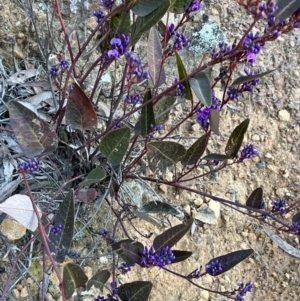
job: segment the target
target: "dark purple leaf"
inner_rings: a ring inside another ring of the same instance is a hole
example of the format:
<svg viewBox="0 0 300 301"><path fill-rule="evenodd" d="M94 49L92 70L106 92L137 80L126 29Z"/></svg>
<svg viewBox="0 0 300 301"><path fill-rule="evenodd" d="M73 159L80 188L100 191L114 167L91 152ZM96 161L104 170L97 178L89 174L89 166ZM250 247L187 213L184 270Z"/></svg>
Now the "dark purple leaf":
<svg viewBox="0 0 300 301"><path fill-rule="evenodd" d="M176 259L172 260L172 264L175 263L177 263L185 260L190 257L193 253L188 251L174 250L172 250L172 251L175 256L175 258Z"/></svg>
<svg viewBox="0 0 300 301"><path fill-rule="evenodd" d="M241 250L230 253L211 259L207 264L210 264L217 261L221 264L222 270L222 271L212 276L217 276L224 273L232 268L239 263L244 260L248 257L253 253L253 249L247 249L245 250Z"/></svg>
<svg viewBox="0 0 300 301"><path fill-rule="evenodd" d="M256 189L255 189L248 198L246 202L246 206L256 209L260 209L262 208L263 196L263 191L261 187L260 187Z"/></svg>
<svg viewBox="0 0 300 301"><path fill-rule="evenodd" d="M87 290L91 290L89 289L94 285L96 289L97 288L102 292L103 292L103 288L105 284L108 280L110 276L110 272L107 270L103 270L97 273L88 281L87 286Z"/></svg>
<svg viewBox="0 0 300 301"><path fill-rule="evenodd" d="M195 141L191 147L186 151L186 155L184 157L181 161L184 165L192 165L196 163L200 158L204 152L206 148L207 144L207 137L208 136L204 135L199 138L199 139Z"/></svg>
<svg viewBox="0 0 300 301"><path fill-rule="evenodd" d="M152 283L147 281L137 281L129 283L128 283L121 285L118 289L118 294L119 298L123 301L147 301L149 297L152 287Z"/></svg>
<svg viewBox="0 0 300 301"><path fill-rule="evenodd" d="M121 246L122 249L125 254L131 261L132 262L127 262L127 263L132 265L134 263L141 265L142 258L140 254L140 253L145 249L140 247L129 243L122 243Z"/></svg>
<svg viewBox="0 0 300 301"><path fill-rule="evenodd" d="M178 242L190 229L194 221L192 217L185 222L185 223L172 227L156 237L153 242L154 249L157 251L166 246L170 247L170 248Z"/></svg>
<svg viewBox="0 0 300 301"><path fill-rule="evenodd" d="M142 108L140 121L141 131L141 135L144 137L150 134L155 126L155 120L153 106L152 102L150 102ZM149 89L145 94L143 101L143 105L144 104L150 100L152 96L151 97L151 92Z"/></svg>
<svg viewBox="0 0 300 301"><path fill-rule="evenodd" d="M247 130L249 123L250 120L247 117L247 119L237 126L231 134L228 140L225 150L226 154L232 158L236 157L241 146L243 142L244 136Z"/></svg>
<svg viewBox="0 0 300 301"><path fill-rule="evenodd" d="M128 239L124 239L124 240L119 241L111 245L112 246L112 250L115 251L122 260L132 266L135 264L135 261L134 261L129 257L126 255L121 246L123 244L129 244L137 247L141 249L139 250L143 250L144 248L144 246L139 242Z"/></svg>

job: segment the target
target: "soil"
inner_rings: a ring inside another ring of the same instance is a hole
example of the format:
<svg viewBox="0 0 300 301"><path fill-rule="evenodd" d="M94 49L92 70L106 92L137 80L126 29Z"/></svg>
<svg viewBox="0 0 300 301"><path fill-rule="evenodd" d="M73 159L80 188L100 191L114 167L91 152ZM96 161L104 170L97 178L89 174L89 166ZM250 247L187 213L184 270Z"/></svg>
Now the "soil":
<svg viewBox="0 0 300 301"><path fill-rule="evenodd" d="M259 72L277 68L253 94L246 93L230 106L221 111L221 136L214 136L209 146L210 151L222 151L230 134L235 127L246 118L250 118L250 125L244 142L253 142L259 151L259 156L242 164L234 165L217 174L216 179L204 178L201 181L190 183L191 187L227 199L234 199L242 204L256 187L263 187L265 201L270 205L273 199L284 198L290 204L297 200L300 190L299 162L300 102L300 42L300 30L295 30L272 43L267 43L254 69ZM226 291L235 289L238 281L254 281L254 292L248 295L246 300L280 300L295 301L300 299L300 260L286 253L266 235L260 222L221 205L221 215L216 225L204 224L198 221L193 235L188 234L176 245L176 249L193 251L192 257L182 263L175 264L169 268L185 275L202 266L213 257L237 250L253 248L256 254L219 277L205 277L196 283L213 290ZM97 271L106 268L110 269L111 256L105 242L98 233L105 228L112 229L111 219L107 214L109 208L104 204L96 214L94 204L83 205L79 211L73 249L81 251L81 265L90 277ZM224 297L199 289L160 269L140 269L135 267L132 272L119 277L119 284L136 280L148 280L153 282L153 289L149 300L216 301L225 300ZM12 66L10 41L14 37L17 47L17 59L33 56L36 46L29 19L15 1L3 0L0 5L3 18L0 27L1 54L8 63L7 67ZM245 18L245 11L234 0L210 1L210 6L205 6L212 19L219 20L221 29L226 32L226 40L230 43L242 37L244 30L250 25L251 17ZM162 198L190 214L194 214L209 199L201 198L194 193L178 192L171 188L163 188L153 187ZM203 134L196 121L189 121L177 133L187 138L198 137ZM153 234L152 238L162 231L151 224L136 218L131 223L144 234ZM13 291L16 300L30 300L23 278L15 287ZM51 276L48 296L49 300L61 300L55 277ZM179 119L186 112L183 104L172 111L168 127ZM300 248L299 239L294 235L278 234L287 242L296 248ZM126 226L135 239L149 245L151 240L147 240L134 231L130 223L126 222ZM91 294L80 298L80 300L93 300L98 294L94 289ZM168 218L172 226L181 222L178 218ZM218 85L215 90L216 96L221 98L223 92ZM196 30L200 23L196 20L190 30ZM1 273L0 288L5 281L5 277ZM183 139L183 144L190 145L191 139ZM87 229L78 230L90 220ZM118 230L117 236L120 240L124 235ZM34 9L42 15L38 5ZM200 60L194 57L192 64ZM93 24L92 18L86 23ZM212 73L218 74L217 67ZM262 25L257 30L264 30ZM285 216L290 221L292 216ZM37 265L37 271L42 267Z"/></svg>

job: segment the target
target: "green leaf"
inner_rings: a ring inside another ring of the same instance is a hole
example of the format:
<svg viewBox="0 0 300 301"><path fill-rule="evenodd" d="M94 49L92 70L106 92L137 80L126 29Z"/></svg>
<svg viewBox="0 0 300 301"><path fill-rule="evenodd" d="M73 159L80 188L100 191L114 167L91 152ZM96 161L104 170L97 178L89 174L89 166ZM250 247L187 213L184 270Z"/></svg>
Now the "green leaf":
<svg viewBox="0 0 300 301"><path fill-rule="evenodd" d="M147 281L137 281L129 283L128 283L121 285L118 289L118 294L119 298L123 301L147 301L149 297L152 287L152 283Z"/></svg>
<svg viewBox="0 0 300 301"><path fill-rule="evenodd" d="M136 21L132 24L131 29L131 35L130 37L129 46L131 46L135 45L142 35L157 23L158 23L160 19L164 16L167 11L169 7L169 1L164 1L163 3L149 14L143 17L138 17Z"/></svg>
<svg viewBox="0 0 300 301"><path fill-rule="evenodd" d="M67 299L71 298L76 288L81 287L79 286L84 286L88 279L81 267L73 263L68 263L64 266L63 271L63 281L64 295L66 299Z"/></svg>
<svg viewBox="0 0 300 301"><path fill-rule="evenodd" d="M115 166L121 163L124 156L128 148L130 140L130 129L126 127L119 129L109 132L102 140L99 145L99 148L105 157L106 156L111 165Z"/></svg>
<svg viewBox="0 0 300 301"><path fill-rule="evenodd" d="M141 116L140 121L141 119L140 127L141 125L141 135L144 137L151 133L152 129L152 127L155 127L155 120L153 108L153 103L151 102L146 105L142 107ZM145 94L144 96L143 103L144 104L150 100L152 98L150 89Z"/></svg>
<svg viewBox="0 0 300 301"><path fill-rule="evenodd" d="M244 250L241 250L233 252L230 253L222 256L216 257L210 260L207 264L210 264L215 261L218 260L222 267L222 271L217 273L216 275L212 275L213 274L207 273L209 274L213 276L217 276L224 273L232 268L239 263L244 260L248 257L253 253L253 249L248 249Z"/></svg>
<svg viewBox="0 0 300 301"><path fill-rule="evenodd" d="M131 9L134 14L140 17L143 17L149 14L159 7L162 3L163 1L168 2L168 0L146 0L148 1L142 0L137 0L133 7Z"/></svg>
<svg viewBox="0 0 300 301"><path fill-rule="evenodd" d="M212 110L210 114L209 119L210 127L212 131L213 132L217 135L219 136L220 135L219 128L219 119L220 121L219 111L217 110Z"/></svg>
<svg viewBox="0 0 300 301"><path fill-rule="evenodd" d="M166 76L164 68L163 61L162 63L163 53L161 43L158 31L154 26L150 30L148 38L148 49L147 53L148 61L148 70L153 82L155 87L159 87L160 86L166 82Z"/></svg>
<svg viewBox="0 0 300 301"><path fill-rule="evenodd" d="M262 209L263 195L263 191L261 187L258 187L258 188L254 190L248 198L246 202L246 206L257 209Z"/></svg>
<svg viewBox="0 0 300 301"><path fill-rule="evenodd" d="M171 248L173 246L189 231L195 219L191 218L187 220L185 224L176 225L176 226L170 228L161 234L156 237L153 242L153 245L156 252L162 248L167 246Z"/></svg>
<svg viewBox="0 0 300 301"><path fill-rule="evenodd" d="M169 118L169 116L170 110L176 101L176 96L164 96L155 104L154 108L155 114L156 125L161 125L167 122Z"/></svg>
<svg viewBox="0 0 300 301"><path fill-rule="evenodd" d="M118 34L124 34L128 35L130 31L130 26L131 24L130 19L130 15L129 11L123 10L122 10L118 12L111 17L111 23L110 21L111 26L111 30L110 35L111 38Z"/></svg>
<svg viewBox="0 0 300 301"><path fill-rule="evenodd" d="M199 72L191 78L189 80L190 85L197 97L200 102L201 102L207 107L211 106L212 102L212 98L211 87L210 82L205 72Z"/></svg>
<svg viewBox="0 0 300 301"><path fill-rule="evenodd" d="M230 136L225 149L226 154L232 158L236 157L241 146L246 132L249 124L250 119L246 119L240 124L236 127Z"/></svg>
<svg viewBox="0 0 300 301"><path fill-rule="evenodd" d="M65 260L65 249L69 249L71 245L73 237L74 229L74 193L72 188L59 206L53 222L53 226L57 227L58 225L62 225L62 230L60 233L54 234L50 230L49 240L53 243L49 245L51 250L56 253L56 261L60 263ZM55 252L55 247L57 247L57 252Z"/></svg>
<svg viewBox="0 0 300 301"><path fill-rule="evenodd" d="M127 256L124 251L122 247L121 248L122 244L129 244L133 245L141 250L145 249L144 248L143 244L139 243L141 242L131 240L129 239L126 239L119 241L111 245L113 251L115 251L122 260L132 266L136 263L131 257Z"/></svg>
<svg viewBox="0 0 300 301"><path fill-rule="evenodd" d="M242 76L234 80L231 86L236 86L244 83L247 82L254 80L258 78L262 78L261 79L265 76L271 73L272 73L280 67L273 69L259 74L246 76Z"/></svg>
<svg viewBox="0 0 300 301"><path fill-rule="evenodd" d="M67 124L71 126L72 128L82 130L80 131L87 130L95 130L98 124L97 117L92 103L86 95L80 86L76 83L75 83L70 94L66 107L66 111L65 116Z"/></svg>
<svg viewBox="0 0 300 301"><path fill-rule="evenodd" d="M99 182L105 178L106 174L105 170L102 169L102 168L96 167L98 168L93 169L87 176L85 180L80 183L79 186L89 186L95 183Z"/></svg>
<svg viewBox="0 0 300 301"><path fill-rule="evenodd" d="M102 292L103 292L103 288L105 284L108 280L110 276L110 272L107 270L103 270L97 273L88 281L87 286L87 290L90 290L93 285L97 288Z"/></svg>
<svg viewBox="0 0 300 301"><path fill-rule="evenodd" d="M210 154L202 158L202 160L212 160L225 161L229 159L231 159L231 157L227 155L219 154L211 153L213 154Z"/></svg>
<svg viewBox="0 0 300 301"><path fill-rule="evenodd" d="M146 213L149 213L164 214L177 215L182 215L182 212L181 212L169 204L158 201L154 201L146 204L139 210Z"/></svg>
<svg viewBox="0 0 300 301"><path fill-rule="evenodd" d="M278 9L275 13L275 17L281 21L286 19L292 15L296 10L300 8L300 5L299 0L278 0L277 3Z"/></svg>
<svg viewBox="0 0 300 301"><path fill-rule="evenodd" d="M182 14L186 11L185 6L185 5L189 6L192 1L193 0L186 1L188 0L170 0L171 4L169 11L176 14Z"/></svg>
<svg viewBox="0 0 300 301"><path fill-rule="evenodd" d="M180 80L184 79L187 75L185 68L181 59L178 53L176 51L175 53L176 57L176 61L178 70L179 78ZM189 81L184 81L183 84L185 88L184 91L186 100L187 99L193 101L193 97Z"/></svg>
<svg viewBox="0 0 300 301"><path fill-rule="evenodd" d="M174 142L166 141L161 142L152 142L147 144L148 151L147 154L150 169L155 172L156 168L157 169L163 172L166 172L167 167L172 167L175 163L180 161L185 155L186 151L184 147L180 144Z"/></svg>
<svg viewBox="0 0 300 301"><path fill-rule="evenodd" d="M184 165L192 165L196 163L200 158L204 152L206 148L208 142L207 138L208 139L206 135L203 135L193 143L193 145L186 151L186 155L184 157L181 161Z"/></svg>
<svg viewBox="0 0 300 301"><path fill-rule="evenodd" d="M11 101L7 104L8 108L10 117L10 123L19 144L26 157L31 158L37 157L45 154L54 152L58 145L58 138L55 132L48 123L41 119L32 111L20 103L16 101Z"/></svg>

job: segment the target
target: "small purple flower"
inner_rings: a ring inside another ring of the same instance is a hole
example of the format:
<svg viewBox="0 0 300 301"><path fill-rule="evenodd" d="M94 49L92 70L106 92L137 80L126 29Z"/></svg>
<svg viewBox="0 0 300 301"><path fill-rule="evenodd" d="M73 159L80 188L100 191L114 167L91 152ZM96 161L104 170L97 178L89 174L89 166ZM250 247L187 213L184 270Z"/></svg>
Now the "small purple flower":
<svg viewBox="0 0 300 301"><path fill-rule="evenodd" d="M193 0L187 7L187 5L186 3L184 7L186 11L186 13L188 13L189 14L193 12L199 11L201 8L201 4L199 0Z"/></svg>
<svg viewBox="0 0 300 301"><path fill-rule="evenodd" d="M97 296L96 299L95 297L93 301L107 301L108 299L103 296L99 296L101 295Z"/></svg>
<svg viewBox="0 0 300 301"><path fill-rule="evenodd" d="M292 222L291 228L292 228L294 233L297 234L299 234L300 232L300 223L296 222Z"/></svg>
<svg viewBox="0 0 300 301"><path fill-rule="evenodd" d="M108 9L111 9L113 6L115 1L113 0L101 0L101 3L100 4L104 7Z"/></svg>
<svg viewBox="0 0 300 301"><path fill-rule="evenodd" d="M111 293L113 294L111 294L106 295L110 298L117 298L118 296L117 284L117 280L116 280L112 282L111 283Z"/></svg>
<svg viewBox="0 0 300 301"><path fill-rule="evenodd" d="M211 108L206 108L202 109L198 109L197 114L197 120L203 129L207 129L209 124L209 117L211 112Z"/></svg>
<svg viewBox="0 0 300 301"><path fill-rule="evenodd" d="M250 159L259 154L257 150L254 147L253 143L248 143L243 149L241 152L241 155L239 160L241 161L239 162L243 162L246 159Z"/></svg>
<svg viewBox="0 0 300 301"><path fill-rule="evenodd" d="M49 70L49 74L54 78L58 77L59 73L59 68L56 66L51 66Z"/></svg>
<svg viewBox="0 0 300 301"><path fill-rule="evenodd" d="M235 298L236 301L245 301L245 299L243 298L248 292L252 292L254 287L253 282L249 282L245 284L242 282L240 283L238 283L239 289L239 291Z"/></svg>
<svg viewBox="0 0 300 301"><path fill-rule="evenodd" d="M131 268L129 264L125 262L123 262L118 268L121 272L123 275L129 272L130 270L131 272Z"/></svg>
<svg viewBox="0 0 300 301"><path fill-rule="evenodd" d="M149 79L150 77L149 73L143 69L142 62L137 56L135 56L133 52L128 52L130 51L124 53L125 56L129 65L129 73L125 76L130 77L131 74L135 75L137 79L137 81L141 81L145 79Z"/></svg>
<svg viewBox="0 0 300 301"><path fill-rule="evenodd" d="M286 204L286 200L285 200L281 198L278 200L272 200L272 212L283 212L285 209Z"/></svg>
<svg viewBox="0 0 300 301"><path fill-rule="evenodd" d="M187 276L189 279L196 278L194 279L199 279L201 276L201 271L198 269L195 270L190 274Z"/></svg>
<svg viewBox="0 0 300 301"><path fill-rule="evenodd" d="M64 71L68 69L69 67L69 62L66 60L63 59L59 61L59 64L62 70Z"/></svg>
<svg viewBox="0 0 300 301"><path fill-rule="evenodd" d="M177 50L175 51L181 50L185 47L186 47L190 46L190 43L185 35L177 32L175 35L175 40L172 48L174 49L172 50Z"/></svg>
<svg viewBox="0 0 300 301"><path fill-rule="evenodd" d="M57 235L61 233L63 228L62 224L57 225L59 226L51 225L50 224L51 232L53 235Z"/></svg>
<svg viewBox="0 0 300 301"><path fill-rule="evenodd" d="M29 159L23 163L19 163L18 165L18 169L23 172L28 173L34 173L38 171L42 165L42 164L39 159Z"/></svg>
<svg viewBox="0 0 300 301"><path fill-rule="evenodd" d="M294 28L300 28L300 21L298 22L296 22L294 26Z"/></svg>
<svg viewBox="0 0 300 301"><path fill-rule="evenodd" d="M176 86L176 90L175 95L181 97L185 98L183 97L185 97L184 89L185 91L185 86L181 83L182 84L178 84L176 83L179 81L178 78L175 78L173 84L177 84L177 85Z"/></svg>
<svg viewBox="0 0 300 301"><path fill-rule="evenodd" d="M93 15L96 19L96 21L98 24L102 22L106 15L105 14L102 10L97 10L99 11L95 11L94 10Z"/></svg>
<svg viewBox="0 0 300 301"><path fill-rule="evenodd" d="M171 23L168 28L168 32L170 36L172 36L176 34L175 27L176 26L172 23Z"/></svg>
<svg viewBox="0 0 300 301"><path fill-rule="evenodd" d="M132 95L130 96L126 95L125 97L125 101L129 104L135 104L139 102L142 98L141 94L135 94L137 95Z"/></svg>
<svg viewBox="0 0 300 301"><path fill-rule="evenodd" d="M110 42L111 45L113 46L117 46L117 47L122 45L122 43L121 39L117 38L112 38Z"/></svg>
<svg viewBox="0 0 300 301"><path fill-rule="evenodd" d="M64 251L64 255L72 259L76 260L80 258L80 253L76 251L69 249L65 249Z"/></svg>
<svg viewBox="0 0 300 301"><path fill-rule="evenodd" d="M237 89L233 87L229 87L227 92L227 96L228 95L230 100L236 100L238 98L239 94Z"/></svg>
<svg viewBox="0 0 300 301"><path fill-rule="evenodd" d="M206 272L211 275L214 276L215 276L221 273L223 269L222 268L222 264L217 260L215 260L208 264L206 264Z"/></svg>
<svg viewBox="0 0 300 301"><path fill-rule="evenodd" d="M166 265L171 264L175 257L171 249L167 246L162 248L156 252L155 251L153 246L149 247L151 248L145 247L144 249L140 254L142 258L141 265L143 267L147 267L154 266L163 267Z"/></svg>
<svg viewBox="0 0 300 301"><path fill-rule="evenodd" d="M107 53L109 59L116 60L120 58L120 55L117 49L111 49L113 50L109 50Z"/></svg>

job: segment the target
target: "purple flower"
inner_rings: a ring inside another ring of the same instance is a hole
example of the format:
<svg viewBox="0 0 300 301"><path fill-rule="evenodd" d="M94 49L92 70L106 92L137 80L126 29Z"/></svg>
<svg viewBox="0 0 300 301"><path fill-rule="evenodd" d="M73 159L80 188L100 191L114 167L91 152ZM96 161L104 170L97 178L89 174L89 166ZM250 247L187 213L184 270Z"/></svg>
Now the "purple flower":
<svg viewBox="0 0 300 301"><path fill-rule="evenodd" d="M60 224L56 227L55 225L50 225L51 231L51 232L53 235L57 235L61 233L62 232L62 228L63 228L62 224Z"/></svg>
<svg viewBox="0 0 300 301"><path fill-rule="evenodd" d="M211 275L214 276L215 276L221 273L223 269L222 270L222 265L218 260L214 260L216 261L213 261L208 264L206 264L206 272Z"/></svg>
<svg viewBox="0 0 300 301"><path fill-rule="evenodd" d="M277 200L272 200L272 212L283 212L285 209L286 204L286 200L280 198L277 202Z"/></svg>
<svg viewBox="0 0 300 301"><path fill-rule="evenodd" d="M113 46L117 46L117 47L122 45L122 43L121 39L117 38L112 38L110 42L111 45Z"/></svg>
<svg viewBox="0 0 300 301"><path fill-rule="evenodd" d="M185 91L185 86L181 83L182 84L177 84L176 86L176 90L175 95L181 97L185 98L183 97L185 97L184 89ZM173 84L175 84L179 81L178 78L175 78Z"/></svg>
<svg viewBox="0 0 300 301"><path fill-rule="evenodd" d="M229 87L227 92L227 96L228 95L230 100L234 100L238 98L239 94L237 89L233 87Z"/></svg>
<svg viewBox="0 0 300 301"><path fill-rule="evenodd" d="M254 147L253 143L248 143L243 149L241 152L241 155L239 160L241 161L239 162L243 162L246 159L251 159L253 157L258 155L259 154L257 150Z"/></svg>
<svg viewBox="0 0 300 301"><path fill-rule="evenodd" d="M199 279L201 276L201 271L198 269L195 270L190 274L188 276L189 279L196 278L194 279Z"/></svg>
<svg viewBox="0 0 300 301"><path fill-rule="evenodd" d="M23 163L19 163L18 165L18 169L22 172L29 173L34 173L38 171L42 164L39 159L29 159Z"/></svg>
<svg viewBox="0 0 300 301"><path fill-rule="evenodd" d="M101 0L101 3L100 4L104 7L108 9L111 9L113 6L115 1L113 0Z"/></svg>
<svg viewBox="0 0 300 301"><path fill-rule="evenodd" d="M171 36L175 35L176 31L175 30L175 25L172 23L171 23L168 28L168 32L170 36Z"/></svg>
<svg viewBox="0 0 300 301"><path fill-rule="evenodd" d="M218 48L214 48L211 53L211 55L213 59L219 57L223 57L231 51L233 47L231 46L233 45L228 45L225 41L219 43L219 50L216 49Z"/></svg>
<svg viewBox="0 0 300 301"><path fill-rule="evenodd" d="M59 73L59 68L56 66L51 66L49 70L49 74L54 78L58 77Z"/></svg>
<svg viewBox="0 0 300 301"><path fill-rule="evenodd" d="M197 120L200 124L203 129L207 129L207 128L209 124L209 117L211 112L211 108L206 108L202 109L198 109L197 116Z"/></svg>
<svg viewBox="0 0 300 301"><path fill-rule="evenodd" d="M109 50L107 53L108 58L110 59L115 60L119 59L120 55L117 49L112 49L113 50Z"/></svg>
<svg viewBox="0 0 300 301"><path fill-rule="evenodd" d="M110 298L117 298L118 294L117 285L117 280L116 280L112 282L111 283L111 293L113 294L111 294L106 295Z"/></svg>
<svg viewBox="0 0 300 301"><path fill-rule="evenodd" d="M131 268L129 264L125 262L123 262L119 268L118 266L118 268L121 272L123 275L129 272L130 270L131 272Z"/></svg>
<svg viewBox="0 0 300 301"><path fill-rule="evenodd" d="M101 10L97 10L99 11L95 11L94 10L93 15L96 19L96 21L97 23L101 23L105 17L106 16L104 12Z"/></svg>
<svg viewBox="0 0 300 301"><path fill-rule="evenodd" d="M186 13L190 14L188 13L199 11L201 8L201 4L199 0L193 0L188 7L185 3L184 9L185 7Z"/></svg>
<svg viewBox="0 0 300 301"><path fill-rule="evenodd" d="M108 299L103 296L99 296L101 295L97 296L93 301L107 301Z"/></svg>
<svg viewBox="0 0 300 301"><path fill-rule="evenodd" d="M145 247L144 249L140 254L142 258L141 265L143 267L147 267L154 266L163 267L166 265L171 264L172 260L176 259L171 249L167 246L162 248L157 252L156 253L153 246L149 247L151 248Z"/></svg>
<svg viewBox="0 0 300 301"><path fill-rule="evenodd" d="M253 92L253 86L255 86L259 84L261 80L262 79L259 78L255 79L251 81L243 83L241 87L241 91L244 92L244 91ZM254 75L255 73L249 69L248 68L244 68L244 72L246 73L246 76Z"/></svg>
<svg viewBox="0 0 300 301"><path fill-rule="evenodd" d="M294 233L297 234L299 234L300 232L300 223L296 222L292 222L291 228L292 228Z"/></svg>
<svg viewBox="0 0 300 301"><path fill-rule="evenodd" d="M150 77L148 72L143 70L142 61L136 56L135 56L133 52L128 52L130 51L124 53L125 56L129 65L129 71L127 75L127 77L130 77L130 73L131 74L135 75L138 81L141 81L145 79L149 79Z"/></svg>
<svg viewBox="0 0 300 301"><path fill-rule="evenodd" d="M185 47L187 47L191 44L190 43L185 35L177 32L175 35L175 40L172 48L174 49L172 50L177 50L175 51L181 50Z"/></svg>
<svg viewBox="0 0 300 301"><path fill-rule="evenodd" d="M64 249L64 255L72 259L76 260L80 258L80 253L76 251L69 249Z"/></svg>
<svg viewBox="0 0 300 301"><path fill-rule="evenodd" d="M130 96L126 95L125 97L125 101L129 104L135 104L139 102L142 98L141 94L138 94Z"/></svg>
<svg viewBox="0 0 300 301"><path fill-rule="evenodd" d="M69 68L69 64L67 60L62 59L62 60L59 61L59 64L62 70L67 70Z"/></svg>
<svg viewBox="0 0 300 301"><path fill-rule="evenodd" d="M296 22L294 26L294 28L300 28L300 21L298 22Z"/></svg>
<svg viewBox="0 0 300 301"><path fill-rule="evenodd" d="M243 298L248 292L252 292L253 290L253 286L254 288L253 282L249 282L245 284L242 282L240 283L238 283L239 289L240 290L236 296L235 299L237 301L244 301L245 299Z"/></svg>

